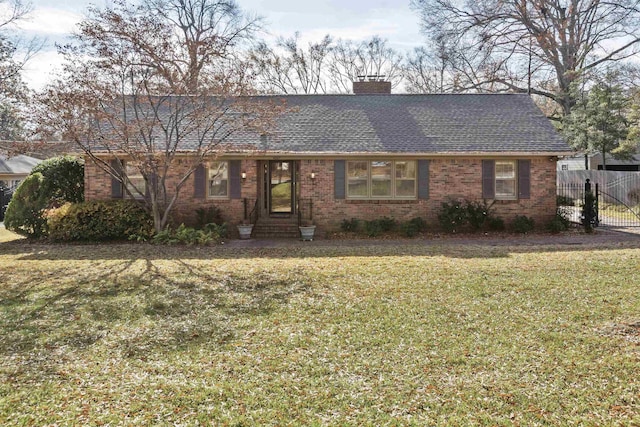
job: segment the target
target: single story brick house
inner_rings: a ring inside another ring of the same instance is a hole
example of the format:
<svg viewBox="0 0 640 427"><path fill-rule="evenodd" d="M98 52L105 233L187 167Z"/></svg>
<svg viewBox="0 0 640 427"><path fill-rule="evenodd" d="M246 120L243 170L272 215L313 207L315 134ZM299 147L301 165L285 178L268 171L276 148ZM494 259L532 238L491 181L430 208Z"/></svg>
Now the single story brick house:
<svg viewBox="0 0 640 427"><path fill-rule="evenodd" d="M254 233L296 233L299 220L313 221L320 233L338 230L343 219L371 220L387 216L402 222L419 216L434 224L442 202L452 199L494 202L494 212L508 223L517 215L528 215L541 225L554 216L556 208L556 164L558 156L568 155L572 151L527 94L392 94L384 82L359 82L352 95L312 95L264 96L265 100L284 100L288 111L277 119L276 129L267 136L240 134L228 141L229 149L221 156L197 168L184 189L174 211L175 222L189 221L199 207L218 206L227 222L234 225L248 220L255 224ZM106 199L123 196L121 184L87 161L85 176L86 199ZM234 151L233 143L243 148ZM247 143L256 149L246 150Z"/></svg>

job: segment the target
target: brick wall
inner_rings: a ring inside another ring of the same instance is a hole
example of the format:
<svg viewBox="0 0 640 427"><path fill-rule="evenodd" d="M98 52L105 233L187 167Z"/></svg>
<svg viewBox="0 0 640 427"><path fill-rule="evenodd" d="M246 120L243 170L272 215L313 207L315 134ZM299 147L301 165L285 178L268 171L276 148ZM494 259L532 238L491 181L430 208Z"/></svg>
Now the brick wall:
<svg viewBox="0 0 640 427"><path fill-rule="evenodd" d="M429 199L404 201L386 200L360 201L334 198L334 160L300 160L299 186L301 199L312 200L314 221L320 232L339 229L342 219L357 218L363 220L373 220L384 216L393 217L399 221L405 221L417 216L424 217L430 224L435 224L442 201L454 198L482 201L482 158L436 158L429 161ZM525 200L497 201L493 208L495 214L501 217L509 224L518 213L533 217L537 224L544 224L554 216L556 207L556 161L549 161L549 157L531 157L531 198ZM220 208L226 221L233 225L241 222L244 214L243 199L194 199L194 180L192 175L181 190L181 196L171 217L174 223L192 223L195 219L195 210L201 207L216 206ZM87 200L111 199L111 177L88 160L85 166L85 196ZM258 163L254 160L243 160L241 168L248 176L242 183L242 197L255 201L258 194ZM188 166L187 161L175 164L175 172L168 181L167 189L173 188ZM315 179L310 178L313 171Z"/></svg>

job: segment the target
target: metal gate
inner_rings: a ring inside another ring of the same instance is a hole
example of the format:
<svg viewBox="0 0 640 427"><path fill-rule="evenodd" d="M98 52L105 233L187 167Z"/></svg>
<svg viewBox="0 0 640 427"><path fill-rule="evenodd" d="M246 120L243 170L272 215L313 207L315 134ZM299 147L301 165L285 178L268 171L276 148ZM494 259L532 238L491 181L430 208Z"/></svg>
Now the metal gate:
<svg viewBox="0 0 640 427"><path fill-rule="evenodd" d="M581 223L584 213L585 198L588 191L592 192L595 197L593 226L615 228L640 227L640 172L586 171L564 171L558 173L557 198L559 208L565 212L573 222Z"/></svg>

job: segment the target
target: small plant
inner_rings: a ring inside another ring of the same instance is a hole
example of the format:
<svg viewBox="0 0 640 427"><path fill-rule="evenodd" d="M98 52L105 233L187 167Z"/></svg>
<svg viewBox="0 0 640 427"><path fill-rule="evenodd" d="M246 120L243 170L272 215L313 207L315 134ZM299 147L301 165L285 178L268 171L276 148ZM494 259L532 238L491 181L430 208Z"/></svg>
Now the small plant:
<svg viewBox="0 0 640 427"><path fill-rule="evenodd" d="M505 223L503 219L499 217L489 217L487 220L487 225L489 229L489 230L496 231L504 231L506 227L505 228Z"/></svg>
<svg viewBox="0 0 640 427"><path fill-rule="evenodd" d="M393 218L390 218L386 216L383 217L377 220L379 223L380 227L383 232L386 232L391 231L395 229L397 225L397 221Z"/></svg>
<svg viewBox="0 0 640 427"><path fill-rule="evenodd" d="M517 215L513 223L513 227L516 232L520 233L525 234L533 230L535 225L534 219L523 215Z"/></svg>
<svg viewBox="0 0 640 427"><path fill-rule="evenodd" d="M376 237L383 231L380 222L377 220L374 220L370 221L365 221L365 231L368 237Z"/></svg>
<svg viewBox="0 0 640 427"><path fill-rule="evenodd" d="M360 221L359 220L355 218L351 218L350 220L345 219L342 221L340 226L342 231L347 232L355 232L358 230Z"/></svg>
<svg viewBox="0 0 640 427"><path fill-rule="evenodd" d="M403 223L401 229L404 235L408 237L413 237L419 233L425 231L427 227L426 221L420 217L415 217L405 223Z"/></svg>
<svg viewBox="0 0 640 427"><path fill-rule="evenodd" d="M172 230L169 228L158 233L153 238L153 242L160 244L183 244L191 246L196 245L207 245L218 241L223 237L220 233L226 234L226 224L224 225L208 224L204 229L200 230L190 227L185 226L185 224L181 224L176 230Z"/></svg>
<svg viewBox="0 0 640 427"><path fill-rule="evenodd" d="M224 223L221 212L220 208L214 206L210 206L206 208L203 207L196 209L196 220L195 229L203 229L209 224L216 224L220 225Z"/></svg>
<svg viewBox="0 0 640 427"><path fill-rule="evenodd" d="M464 202L460 201L453 201L449 202L442 202L440 212L437 217L440 224L443 229L448 232L453 233L466 225L467 221L467 212L464 205Z"/></svg>

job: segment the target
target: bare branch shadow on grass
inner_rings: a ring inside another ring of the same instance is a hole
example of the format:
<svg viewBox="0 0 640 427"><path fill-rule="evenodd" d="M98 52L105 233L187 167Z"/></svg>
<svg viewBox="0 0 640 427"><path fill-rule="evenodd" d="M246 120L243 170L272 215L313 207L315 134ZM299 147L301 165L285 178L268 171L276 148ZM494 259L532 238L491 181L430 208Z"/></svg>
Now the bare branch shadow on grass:
<svg viewBox="0 0 640 427"><path fill-rule="evenodd" d="M243 246L235 244L200 247L180 246L168 246L128 243L88 244L79 245L69 244L48 244L26 243L22 241L0 243L0 255L4 254L17 256L21 260L117 260L141 257L156 260L180 259L185 260L269 258L273 259L325 257L392 257L415 256L440 256L459 259L490 258L505 258L517 253L542 253L566 251L603 250L615 250L623 248L640 248L640 235L626 234L617 239L582 236L566 238L551 236L525 238L516 236L511 239L454 239L381 241L336 241L302 242L295 241L277 242L272 246L267 242L256 241L254 245L250 244Z"/></svg>
<svg viewBox="0 0 640 427"><path fill-rule="evenodd" d="M54 271L65 278L49 285L29 283L37 277L26 277L8 286L0 286L0 309L4 314L0 322L3 343L0 347L0 357L29 361L6 369L5 374L9 377L53 375L62 355L79 351L91 350L94 345L101 351L113 353L114 357L143 359L152 355L179 350L194 345L220 346L240 335L247 317L267 315L298 293L307 292L308 287L302 278L285 281L266 274L243 276L239 274L218 274L205 267L193 265L181 260L175 262L171 268L159 268L150 258L109 263L90 270L104 272L98 274L79 268L60 267Z"/></svg>

